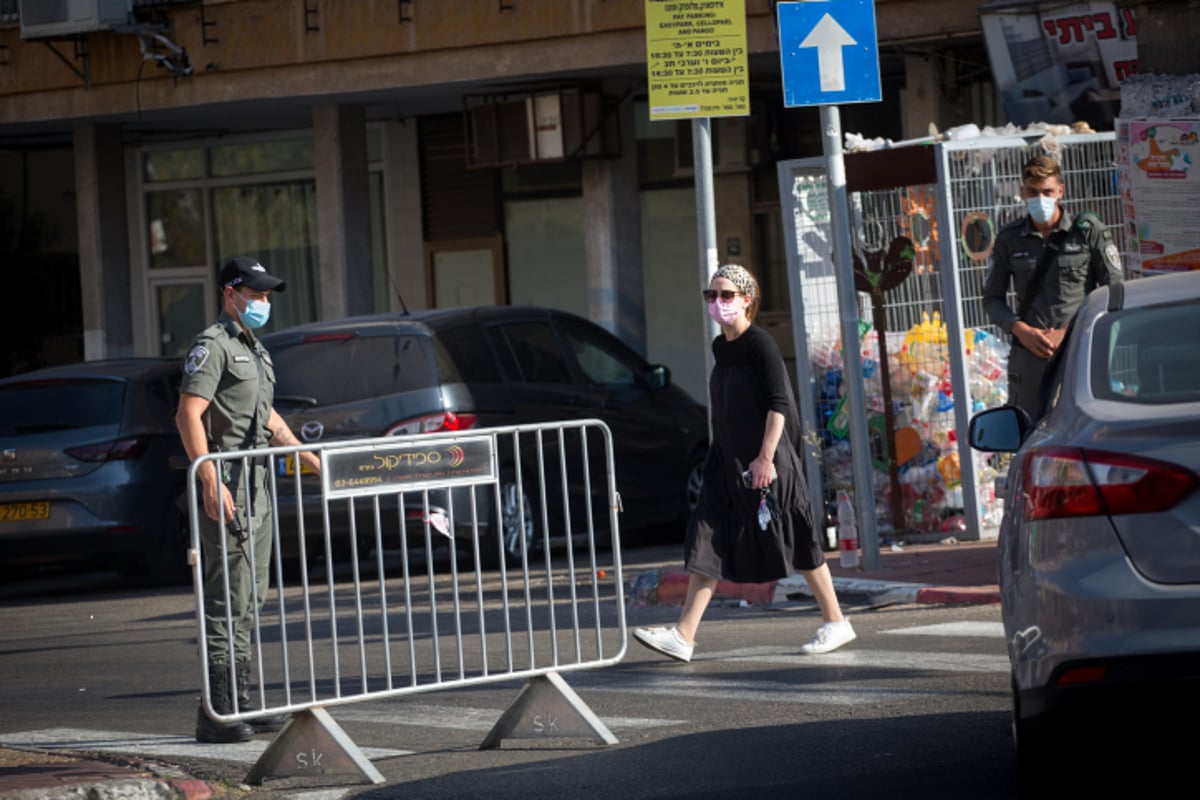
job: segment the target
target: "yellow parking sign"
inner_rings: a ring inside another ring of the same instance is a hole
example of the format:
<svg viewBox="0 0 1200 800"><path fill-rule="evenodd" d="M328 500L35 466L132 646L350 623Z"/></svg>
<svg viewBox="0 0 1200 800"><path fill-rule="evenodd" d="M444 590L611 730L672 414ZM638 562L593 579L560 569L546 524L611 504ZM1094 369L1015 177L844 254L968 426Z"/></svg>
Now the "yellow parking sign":
<svg viewBox="0 0 1200 800"><path fill-rule="evenodd" d="M750 115L745 7L745 0L645 0L648 85L650 120Z"/></svg>

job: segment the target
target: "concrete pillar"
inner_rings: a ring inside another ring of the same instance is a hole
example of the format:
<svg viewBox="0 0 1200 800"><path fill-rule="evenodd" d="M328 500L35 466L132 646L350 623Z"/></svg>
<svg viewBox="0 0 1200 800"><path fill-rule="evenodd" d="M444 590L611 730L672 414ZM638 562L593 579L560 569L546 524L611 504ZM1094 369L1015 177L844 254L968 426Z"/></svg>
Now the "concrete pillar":
<svg viewBox="0 0 1200 800"><path fill-rule="evenodd" d="M588 294L588 317L616 335L641 355L646 353L646 323L641 238L641 214L637 164L637 152L632 105L628 104L620 109L622 153L619 159L586 160L583 165L582 186L584 218L584 237Z"/></svg>
<svg viewBox="0 0 1200 800"><path fill-rule="evenodd" d="M425 308L427 296L420 175L420 159L416 119L384 122L383 137L385 173L385 225L388 243L389 307L394 310Z"/></svg>
<svg viewBox="0 0 1200 800"><path fill-rule="evenodd" d="M912 139L928 136L930 123L940 124L941 107L940 96L939 77L933 55L921 54L917 55L904 55L905 81L904 101L902 110L903 138Z"/></svg>
<svg viewBox="0 0 1200 800"><path fill-rule="evenodd" d="M131 307L131 255L129 245L125 197L126 191L121 126L80 123L73 128L75 169L75 183L83 326L84 356L86 360L130 356L134 355Z"/></svg>
<svg viewBox="0 0 1200 800"><path fill-rule="evenodd" d="M319 283L321 295L320 317L327 319L374 312L370 233L370 205L367 172L365 110L360 106L325 105L313 108L314 145L319 241Z"/></svg>

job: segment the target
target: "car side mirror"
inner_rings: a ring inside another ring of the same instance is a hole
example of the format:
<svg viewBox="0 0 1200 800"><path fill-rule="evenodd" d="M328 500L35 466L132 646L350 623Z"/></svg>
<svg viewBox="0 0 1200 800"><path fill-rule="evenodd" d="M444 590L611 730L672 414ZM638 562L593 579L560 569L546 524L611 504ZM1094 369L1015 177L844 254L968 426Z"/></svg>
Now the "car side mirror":
<svg viewBox="0 0 1200 800"><path fill-rule="evenodd" d="M670 385L671 377L669 368L663 365L649 365L643 370L642 377L643 382L649 390L659 390L665 388Z"/></svg>
<svg viewBox="0 0 1200 800"><path fill-rule="evenodd" d="M1032 427L1032 421L1024 410L1015 406L1005 406L997 408L989 409L972 416L969 424L968 441L973 449L991 452L1015 452L1021 445L1026 435Z"/></svg>

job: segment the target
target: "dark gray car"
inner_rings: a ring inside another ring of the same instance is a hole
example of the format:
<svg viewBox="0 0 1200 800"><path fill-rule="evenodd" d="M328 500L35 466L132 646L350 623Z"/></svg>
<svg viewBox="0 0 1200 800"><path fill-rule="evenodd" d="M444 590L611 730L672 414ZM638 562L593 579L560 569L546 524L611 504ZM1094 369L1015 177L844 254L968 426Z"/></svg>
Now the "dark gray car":
<svg viewBox="0 0 1200 800"><path fill-rule="evenodd" d="M623 504L622 529L631 529L682 521L697 499L701 465L707 449L707 417L704 407L671 382L668 368L648 363L609 332L586 320L566 312L537 307L485 306L367 316L308 324L265 336L277 376L276 406L305 442L420 433L442 433L530 423L599 418L612 430L617 485ZM491 537L505 536L505 550L514 558L535 535L535 514L524 513L525 531L514 526L520 509L539 499L517 491L514 464L501 454L501 510L484 514ZM281 514L287 514L288 480L281 483Z"/></svg>
<svg viewBox="0 0 1200 800"><path fill-rule="evenodd" d="M187 524L176 503L183 491L186 459L174 422L180 372L178 359L141 358L90 362L42 369L0 381L0 553L5 567L86 559L111 564L124 574L145 575L160 584L182 582L190 574L186 561Z"/></svg>

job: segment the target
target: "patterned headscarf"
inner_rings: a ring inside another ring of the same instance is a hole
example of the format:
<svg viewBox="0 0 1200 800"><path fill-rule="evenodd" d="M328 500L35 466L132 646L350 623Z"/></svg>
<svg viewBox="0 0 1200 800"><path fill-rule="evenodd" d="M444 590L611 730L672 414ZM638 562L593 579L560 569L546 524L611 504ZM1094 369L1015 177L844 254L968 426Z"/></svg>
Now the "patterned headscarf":
<svg viewBox="0 0 1200 800"><path fill-rule="evenodd" d="M714 273L710 281L719 278L725 278L735 285L739 291L743 292L751 302L757 299L756 284L750 273L740 265L734 264L726 264L719 267Z"/></svg>

